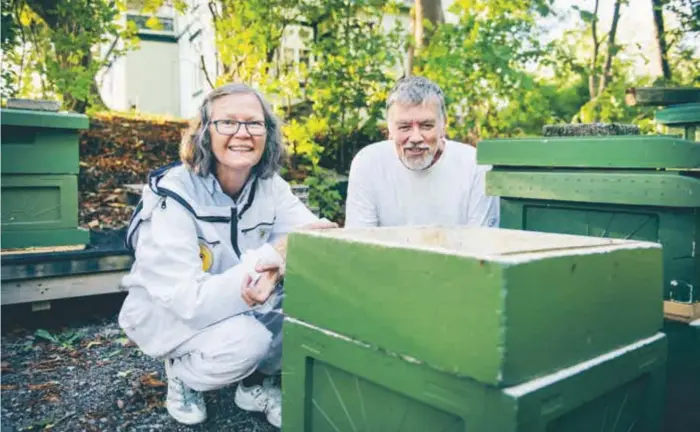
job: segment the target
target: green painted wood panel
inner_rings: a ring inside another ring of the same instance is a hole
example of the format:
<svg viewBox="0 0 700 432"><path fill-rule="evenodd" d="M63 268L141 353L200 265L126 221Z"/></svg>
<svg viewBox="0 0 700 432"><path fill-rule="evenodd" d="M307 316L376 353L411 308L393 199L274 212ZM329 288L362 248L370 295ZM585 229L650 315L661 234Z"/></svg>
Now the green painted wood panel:
<svg viewBox="0 0 700 432"><path fill-rule="evenodd" d="M89 123L88 118L84 115L69 113L58 113L22 110L6 109L0 111L0 122L2 126L2 174L79 174L79 129L88 129Z"/></svg>
<svg viewBox="0 0 700 432"><path fill-rule="evenodd" d="M89 242L89 232L78 228L78 204L77 177L73 175L7 175L3 173L0 186L1 190L2 212L1 221L2 231L1 248L18 248L85 244Z"/></svg>
<svg viewBox="0 0 700 432"><path fill-rule="evenodd" d="M503 228L606 238L617 238L656 242L663 246L664 299L685 302L700 301L700 260L697 247L700 243L700 208L687 208L640 206L630 206L601 203L583 203L566 201L507 198L501 200L501 213L500 226Z"/></svg>
<svg viewBox="0 0 700 432"><path fill-rule="evenodd" d="M415 358L438 369L497 386L511 385L570 365L654 333L662 326L661 248L654 244L494 229L456 228L383 228L363 230L336 230L319 233L294 233L289 237L285 309L288 315L369 343L389 351Z"/></svg>
<svg viewBox="0 0 700 432"><path fill-rule="evenodd" d="M63 129L34 128L2 125L2 174L79 174L79 134L77 130Z"/></svg>
<svg viewBox="0 0 700 432"><path fill-rule="evenodd" d="M655 122L668 125L687 125L689 124L700 125L700 103L689 103L687 104L680 104L656 111L655 116Z"/></svg>
<svg viewBox="0 0 700 432"><path fill-rule="evenodd" d="M78 202L77 177L72 175L3 175L1 188L2 192L2 232L17 230L37 230L75 228L78 224Z"/></svg>
<svg viewBox="0 0 700 432"><path fill-rule="evenodd" d="M485 139L478 144L477 163L498 166L513 166L591 168L672 168L683 169L700 168L700 145L695 142L669 136L617 136L613 137L584 137L505 139Z"/></svg>
<svg viewBox="0 0 700 432"><path fill-rule="evenodd" d="M315 432L319 431L358 432L488 431L493 432L517 431L521 432L634 431L659 431L663 395L666 340L663 334L653 335L643 341L538 380L503 389L481 384L473 380L439 372L427 366L393 356L377 348L350 340L346 337L289 318L284 322L283 405L283 431L288 432Z"/></svg>
<svg viewBox="0 0 700 432"><path fill-rule="evenodd" d="M34 128L50 128L73 129L89 129L89 120L86 115L68 112L52 112L33 110L9 109L0 109L0 117L2 117L2 125L7 125L20 126Z"/></svg>
<svg viewBox="0 0 700 432"><path fill-rule="evenodd" d="M668 342L668 351L666 401L666 408L663 431L670 432L700 431L700 370L700 322L695 326L687 323L665 320L663 331L667 336Z"/></svg>
<svg viewBox="0 0 700 432"><path fill-rule="evenodd" d="M655 206L678 207L700 207L700 176L694 176L676 172L661 171L657 172L608 172L575 170L503 170L495 169L487 173L486 182L487 194L492 196L535 199Z"/></svg>
<svg viewBox="0 0 700 432"><path fill-rule="evenodd" d="M70 228L68 229L34 230L19 230L3 232L2 234L1 245L3 249L8 249L32 247L43 247L58 246L79 245L88 244L90 240L90 232L81 228Z"/></svg>

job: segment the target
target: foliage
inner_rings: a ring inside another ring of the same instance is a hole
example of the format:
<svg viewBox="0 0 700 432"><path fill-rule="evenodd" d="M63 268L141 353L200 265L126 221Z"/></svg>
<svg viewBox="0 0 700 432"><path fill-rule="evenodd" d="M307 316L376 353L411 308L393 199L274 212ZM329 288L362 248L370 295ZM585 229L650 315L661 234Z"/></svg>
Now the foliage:
<svg viewBox="0 0 700 432"><path fill-rule="evenodd" d="M321 154L324 149L316 140L328 127L327 123L323 119L313 116L303 123L294 118L282 128L291 154L290 163L292 169L298 169L301 164L309 164L312 166L317 166L320 160Z"/></svg>
<svg viewBox="0 0 700 432"><path fill-rule="evenodd" d="M237 81L255 85L263 88L276 85L275 81L284 77L268 74L277 64L279 60L275 55L287 27L298 20L299 12L295 6L298 2L291 0L251 0L243 2L235 0L223 0L218 3L218 7L211 7L212 16L216 32L216 43L218 55L223 67L223 72L218 79L218 83Z"/></svg>
<svg viewBox="0 0 700 432"><path fill-rule="evenodd" d="M82 334L78 332L69 331L59 334L54 334L44 329L39 329L35 331L35 336L46 340L56 345L68 350L72 350L75 349L75 344L79 341L82 336Z"/></svg>
<svg viewBox="0 0 700 432"><path fill-rule="evenodd" d="M512 101L522 100L531 87L532 80L526 72L526 64L537 60L541 54L535 23L538 17L548 15L550 1L460 0L454 3L450 10L459 17L459 22L442 24L434 33L429 44L421 53L416 64L416 73L427 76L437 82L445 92L448 105L449 128L448 133L454 137L464 138L473 134L484 137L506 133L513 129L507 118L500 116L499 112Z"/></svg>
<svg viewBox="0 0 700 432"><path fill-rule="evenodd" d="M12 75L3 76L3 95L10 96L56 98L61 100L65 109L84 113L91 104L99 103L95 77L98 71L111 61L135 46L135 27L121 25L117 19L126 6L124 0L68 0L56 2L47 2L39 0L11 0L9 5L13 15L13 22L17 27L7 39L3 38L3 48L6 64ZM101 55L100 48L110 46L105 55ZM40 86L35 86L36 78Z"/></svg>
<svg viewBox="0 0 700 432"><path fill-rule="evenodd" d="M324 217L332 221L340 222L343 214L343 207L342 198L338 188L338 179L336 174L332 171L317 166L306 178L304 183L309 187L309 206L319 210L320 217Z"/></svg>
<svg viewBox="0 0 700 432"><path fill-rule="evenodd" d="M384 25L389 15L399 13L396 4L373 0L326 0L324 7L330 12L324 16L312 50L315 62L309 73L306 96L312 105L312 114L308 117L307 122L318 122L328 125L327 135L340 138L336 141L328 142L326 155L333 159L335 166L344 171L349 167L349 161L359 148L358 143L354 141L347 142L344 138L357 131L368 133L377 131L384 112L385 100L392 85L402 73L401 63L402 43L406 35L404 30L398 24L385 30Z"/></svg>

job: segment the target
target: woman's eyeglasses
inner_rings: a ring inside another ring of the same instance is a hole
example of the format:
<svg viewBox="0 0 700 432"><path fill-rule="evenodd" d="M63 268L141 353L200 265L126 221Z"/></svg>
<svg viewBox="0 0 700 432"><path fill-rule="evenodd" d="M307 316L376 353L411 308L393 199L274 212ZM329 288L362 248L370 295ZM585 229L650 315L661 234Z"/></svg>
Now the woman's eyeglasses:
<svg viewBox="0 0 700 432"><path fill-rule="evenodd" d="M252 121L246 122L227 119L218 120L212 121L218 133L230 136L235 135L243 124L249 135L254 136L260 136L266 133L265 123L261 121Z"/></svg>

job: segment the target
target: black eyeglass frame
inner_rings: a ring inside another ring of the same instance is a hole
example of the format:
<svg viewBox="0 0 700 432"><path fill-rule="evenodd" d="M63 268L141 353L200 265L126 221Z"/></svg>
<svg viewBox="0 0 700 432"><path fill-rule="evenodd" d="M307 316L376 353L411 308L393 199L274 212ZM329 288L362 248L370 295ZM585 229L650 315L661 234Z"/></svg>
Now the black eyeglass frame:
<svg viewBox="0 0 700 432"><path fill-rule="evenodd" d="M228 136L232 136L238 133L240 129L241 125L245 125L245 129L247 133L251 136L262 136L266 134L267 130L264 122L258 121L247 121L249 122L242 121L238 121L227 119L220 119L218 120L211 121L211 124L214 124L216 130L219 134ZM226 122L234 122L238 124L238 127L231 133L225 133L221 132L219 128L219 124ZM252 124L259 124L262 123L263 127L263 131L260 133L251 133L248 126Z"/></svg>

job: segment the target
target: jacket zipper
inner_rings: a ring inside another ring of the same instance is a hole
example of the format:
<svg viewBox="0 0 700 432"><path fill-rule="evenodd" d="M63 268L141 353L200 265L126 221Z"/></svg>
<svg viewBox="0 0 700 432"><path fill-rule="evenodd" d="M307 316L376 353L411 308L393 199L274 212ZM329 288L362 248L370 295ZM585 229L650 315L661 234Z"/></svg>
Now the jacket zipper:
<svg viewBox="0 0 700 432"><path fill-rule="evenodd" d="M231 243L235 253L240 260L241 252L238 245L238 216L236 207L232 207L231 212L231 222L230 231Z"/></svg>

